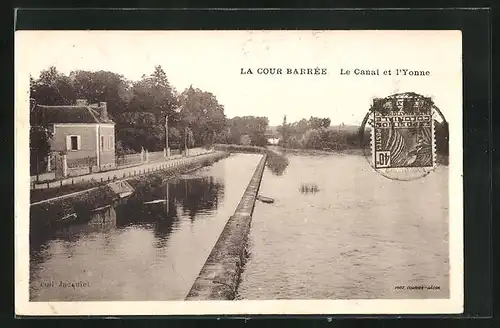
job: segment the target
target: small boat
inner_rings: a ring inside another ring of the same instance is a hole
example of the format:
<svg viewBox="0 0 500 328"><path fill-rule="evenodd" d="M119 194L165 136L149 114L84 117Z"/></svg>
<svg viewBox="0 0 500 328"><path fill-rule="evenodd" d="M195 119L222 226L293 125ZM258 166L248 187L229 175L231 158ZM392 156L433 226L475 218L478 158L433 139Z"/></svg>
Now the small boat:
<svg viewBox="0 0 500 328"><path fill-rule="evenodd" d="M73 221L77 219L77 217L76 213L71 213L73 214L69 214L59 219L58 222L69 222Z"/></svg>
<svg viewBox="0 0 500 328"><path fill-rule="evenodd" d="M92 212L98 212L102 210L107 209L111 207L111 205L104 205L106 206L99 207L92 210Z"/></svg>
<svg viewBox="0 0 500 328"><path fill-rule="evenodd" d="M131 195L132 193L133 195L133 191L126 191L128 192L123 192L119 194L119 198L125 198Z"/></svg>
<svg viewBox="0 0 500 328"><path fill-rule="evenodd" d="M274 199L260 195L259 196L258 194L257 199L265 203L274 203Z"/></svg>
<svg viewBox="0 0 500 328"><path fill-rule="evenodd" d="M168 201L164 199L157 199L159 200L147 201L149 202L144 202L144 205L154 204L165 203Z"/></svg>

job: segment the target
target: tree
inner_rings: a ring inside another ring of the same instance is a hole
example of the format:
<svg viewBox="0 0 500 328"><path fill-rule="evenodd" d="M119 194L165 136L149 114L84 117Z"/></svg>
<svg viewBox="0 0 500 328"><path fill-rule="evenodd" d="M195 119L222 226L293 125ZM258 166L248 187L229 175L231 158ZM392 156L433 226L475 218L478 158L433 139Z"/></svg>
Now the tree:
<svg viewBox="0 0 500 328"><path fill-rule="evenodd" d="M40 76L36 81L30 76L30 97L36 100L37 104L58 105L70 105L75 103L76 99L76 93L70 78L61 73L53 66L52 66L45 70L41 71Z"/></svg>
<svg viewBox="0 0 500 328"><path fill-rule="evenodd" d="M147 76L144 75L140 81L133 83L132 90L132 98L130 102L129 111L139 111L137 112L147 111L153 113L158 118L162 118L167 113L171 116L175 116L175 109L179 105L176 91L169 84L166 74L160 66L156 66L154 71L151 75Z"/></svg>
<svg viewBox="0 0 500 328"><path fill-rule="evenodd" d="M245 134L241 136L240 140L240 144L243 145L247 146L251 145L251 139L249 135L247 134Z"/></svg>
<svg viewBox="0 0 500 328"><path fill-rule="evenodd" d="M314 129L327 128L330 126L330 119L328 118L322 118L314 117L310 117L309 121L308 122L308 126L310 129Z"/></svg>
<svg viewBox="0 0 500 328"><path fill-rule="evenodd" d="M175 110L179 105L178 97L175 89L170 86L166 74L160 66L156 66L152 74L148 76L144 75L140 80L134 83L131 88L130 102L127 107L127 111L117 115L116 120L116 126L118 138L123 141L124 147L132 149L139 150L143 147L150 151L161 151L165 146L165 115L168 115L169 121L179 125L179 116ZM116 89L118 94L120 89Z"/></svg>
<svg viewBox="0 0 500 328"><path fill-rule="evenodd" d="M30 103L30 134L29 138L30 148L30 175L38 174L42 172L42 165L47 165L45 160L50 153L51 150L50 141L53 135L52 131L43 119L40 112L36 110L36 101L32 100Z"/></svg>
<svg viewBox="0 0 500 328"><path fill-rule="evenodd" d="M268 125L268 121L267 117L243 116L245 117L235 117L227 121L227 139L228 143L239 144L241 139L241 136L246 134L250 137L252 145L263 146L267 144L266 132Z"/></svg>
<svg viewBox="0 0 500 328"><path fill-rule="evenodd" d="M132 98L131 83L121 75L107 71L99 71L95 72L79 70L77 71L72 71L69 77L73 85L78 99L85 99L89 101L89 103L95 103L103 101L107 101L107 110L113 117L118 114L127 111L128 104Z"/></svg>
<svg viewBox="0 0 500 328"><path fill-rule="evenodd" d="M222 132L226 123L226 118L224 112L224 108L217 100L215 96L211 93L203 91L197 88L190 86L180 96L180 103L182 109L180 113L181 121L181 125L188 126L195 136L195 143L198 145L204 145L213 142L214 134L218 134Z"/></svg>
<svg viewBox="0 0 500 328"><path fill-rule="evenodd" d="M303 148L316 149L320 149L321 147L321 142L322 140L321 135L319 131L315 129L311 129L306 132L303 136L300 142L305 147Z"/></svg>

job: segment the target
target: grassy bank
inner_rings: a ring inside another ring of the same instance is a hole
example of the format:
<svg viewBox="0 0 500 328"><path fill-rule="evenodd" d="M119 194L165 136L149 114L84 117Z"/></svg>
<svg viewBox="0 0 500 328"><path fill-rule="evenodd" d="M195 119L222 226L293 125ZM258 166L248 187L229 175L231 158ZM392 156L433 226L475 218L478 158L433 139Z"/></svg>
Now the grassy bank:
<svg viewBox="0 0 500 328"><path fill-rule="evenodd" d="M95 180L91 180L89 181L85 181L72 185L71 184L58 187L42 189L30 189L30 203L33 203L65 195L70 194L76 192L87 190L96 187L101 186L107 183L102 183Z"/></svg>
<svg viewBox="0 0 500 328"><path fill-rule="evenodd" d="M232 153L248 153L263 154L267 154L267 160L266 165L274 174L278 175L282 175L286 169L289 164L287 157L269 148L253 146L235 145L217 144L213 147L217 150L224 151Z"/></svg>
<svg viewBox="0 0 500 328"><path fill-rule="evenodd" d="M51 201L38 204L30 207L30 219L36 218L36 220L30 220L37 226L42 226L49 227L57 223L61 223L60 219L68 215L76 214L79 221L80 220L87 218L91 215L93 209L108 205L118 198L117 196L109 186L105 185L71 197L62 198Z"/></svg>
<svg viewBox="0 0 500 328"><path fill-rule="evenodd" d="M224 151L232 153L259 153L263 154L266 152L266 148L262 147L252 146L237 145L229 144L217 144L213 146L216 151Z"/></svg>
<svg viewBox="0 0 500 328"><path fill-rule="evenodd" d="M284 152L288 154L312 156L317 155L331 155L335 154L350 155L364 155L364 150L360 148L350 148L342 150L326 150L304 149L290 149L286 148L288 149L283 149ZM370 151L369 149L368 152Z"/></svg>
<svg viewBox="0 0 500 328"><path fill-rule="evenodd" d="M108 181L98 181L94 179L91 179L86 181L80 181L74 184L68 184L51 188L39 189L30 189L30 203L34 203L49 199L87 190L93 188L106 185L110 182ZM212 159L205 159L200 162L195 162L194 166L199 165L204 166L209 165ZM177 168L170 168L166 169L159 169L152 172L169 171L176 172ZM137 178L145 174L137 173ZM184 164L180 169L184 170L186 167ZM119 179L116 178L111 181L122 180L121 178ZM188 165L188 168L193 166L194 165ZM123 180L131 180L129 178ZM146 173L147 175L152 173Z"/></svg>

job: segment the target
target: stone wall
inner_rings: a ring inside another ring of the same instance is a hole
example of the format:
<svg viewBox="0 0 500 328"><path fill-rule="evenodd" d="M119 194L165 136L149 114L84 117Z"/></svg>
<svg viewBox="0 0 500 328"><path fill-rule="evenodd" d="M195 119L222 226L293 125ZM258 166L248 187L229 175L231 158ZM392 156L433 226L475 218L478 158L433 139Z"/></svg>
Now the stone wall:
<svg viewBox="0 0 500 328"><path fill-rule="evenodd" d="M187 296L185 300L232 300L235 298L242 270L246 260L246 250L254 206L257 197L265 166L267 155L264 155L250 181L240 202L234 213L229 219L214 247Z"/></svg>

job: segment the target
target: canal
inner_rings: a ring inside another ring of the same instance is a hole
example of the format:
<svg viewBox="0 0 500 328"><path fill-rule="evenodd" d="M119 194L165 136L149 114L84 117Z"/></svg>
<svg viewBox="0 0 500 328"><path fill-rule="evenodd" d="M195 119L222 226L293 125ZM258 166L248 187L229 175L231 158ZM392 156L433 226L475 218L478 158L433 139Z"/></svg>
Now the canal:
<svg viewBox="0 0 500 328"><path fill-rule="evenodd" d="M166 180L159 189L141 191L141 198L114 205L93 216L89 222L63 227L51 232L32 231L30 247L30 301L144 301L183 300L191 287L228 219L233 213L260 159L261 155L235 154L212 165L174 179ZM157 203L147 205L143 202L162 200Z"/></svg>
<svg viewBox="0 0 500 328"><path fill-rule="evenodd" d="M447 298L449 293L448 234L448 167L439 167L427 177L412 181L397 181L388 179L373 171L363 156L353 155L305 156L289 155L289 167L280 175L273 174L268 168L264 173L259 193L275 200L273 204L257 202L254 211L249 239L249 258L245 266L238 291L239 299L255 300L264 299L310 299ZM437 289L419 290L403 290L394 288L399 285L406 286L432 285Z"/></svg>
<svg viewBox="0 0 500 328"><path fill-rule="evenodd" d="M447 298L449 294L448 231L448 167L439 167L427 177L411 181L390 180L373 171L362 155L287 155L289 163L285 170L265 169L259 194L273 198L275 203L256 202L248 244L249 258L244 266L238 291L238 299L250 300L269 299L306 299ZM159 189L141 191L140 198L113 206L93 216L89 223L68 226L51 232L32 232L30 271L30 301L143 301L184 300L229 218L233 213L260 159L260 155L234 154L210 166L173 179L166 180ZM394 288L399 285L410 286L432 285L438 289L426 290L403 290ZM167 200L146 206L144 201Z"/></svg>

